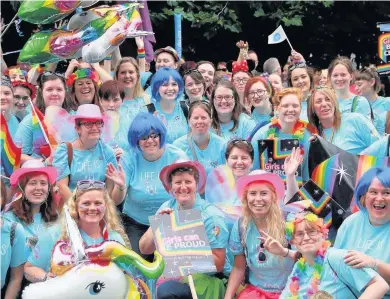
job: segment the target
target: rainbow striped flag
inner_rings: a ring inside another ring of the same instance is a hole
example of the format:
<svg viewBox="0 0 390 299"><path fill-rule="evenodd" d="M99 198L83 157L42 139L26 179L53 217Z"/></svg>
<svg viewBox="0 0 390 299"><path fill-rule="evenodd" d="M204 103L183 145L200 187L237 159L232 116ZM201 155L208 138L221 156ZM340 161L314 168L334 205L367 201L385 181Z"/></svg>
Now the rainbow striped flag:
<svg viewBox="0 0 390 299"><path fill-rule="evenodd" d="M58 145L57 142L54 137L50 134L49 133L46 125L44 121L44 116L38 108L34 105L33 109L32 110L32 125L33 131L37 133L38 138L36 139L40 139L42 140L42 144L47 143L45 144L49 143L51 148L53 148L53 149Z"/></svg>
<svg viewBox="0 0 390 299"><path fill-rule="evenodd" d="M13 172L15 170L20 167L21 157L21 148L18 148L14 143L12 139L8 129L7 122L3 114L1 114L1 165L4 169L5 175L9 177Z"/></svg>

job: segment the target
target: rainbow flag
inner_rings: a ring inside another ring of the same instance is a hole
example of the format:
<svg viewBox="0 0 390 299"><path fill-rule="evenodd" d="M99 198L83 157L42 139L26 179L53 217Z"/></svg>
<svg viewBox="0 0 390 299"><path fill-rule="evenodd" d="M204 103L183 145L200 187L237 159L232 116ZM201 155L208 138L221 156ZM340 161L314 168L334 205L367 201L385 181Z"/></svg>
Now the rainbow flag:
<svg viewBox="0 0 390 299"><path fill-rule="evenodd" d="M13 172L15 170L20 167L21 157L21 148L18 148L14 143L12 139L8 129L7 122L3 114L1 114L1 165L4 169L5 175L10 176Z"/></svg>
<svg viewBox="0 0 390 299"><path fill-rule="evenodd" d="M49 143L51 148L55 148L58 144L54 137L50 134L49 133L46 125L44 121L44 116L36 106L34 104L32 111L32 128L34 132L36 132L37 139L39 139L42 141L41 144L45 144Z"/></svg>

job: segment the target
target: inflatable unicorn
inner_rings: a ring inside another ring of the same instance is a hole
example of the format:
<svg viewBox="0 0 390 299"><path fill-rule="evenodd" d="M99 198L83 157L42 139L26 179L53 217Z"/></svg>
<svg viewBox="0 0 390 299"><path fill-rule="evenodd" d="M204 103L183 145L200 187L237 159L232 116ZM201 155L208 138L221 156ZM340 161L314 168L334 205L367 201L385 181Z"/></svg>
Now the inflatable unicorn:
<svg viewBox="0 0 390 299"><path fill-rule="evenodd" d="M59 240L53 250L50 271L58 276L43 282L31 284L23 291L22 299L86 299L90 298L97 299L151 299L156 298L156 281L163 273L165 264L161 255L156 251L154 263L149 263L133 251L128 249L116 241L106 241L83 249L83 243L76 224L73 222L71 229L67 225L70 241Z"/></svg>

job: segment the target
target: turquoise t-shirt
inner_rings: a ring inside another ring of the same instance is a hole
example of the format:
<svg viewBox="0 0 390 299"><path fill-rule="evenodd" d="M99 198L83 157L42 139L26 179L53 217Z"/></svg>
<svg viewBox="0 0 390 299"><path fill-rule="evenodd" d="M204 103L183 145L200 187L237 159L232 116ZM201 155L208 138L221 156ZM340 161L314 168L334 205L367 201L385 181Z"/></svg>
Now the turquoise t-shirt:
<svg viewBox="0 0 390 299"><path fill-rule="evenodd" d="M379 134L370 120L357 113L346 113L341 115L341 124L339 129L334 132L332 142L331 139L333 131L333 128L324 129L323 133L325 136L326 140L330 142L343 150L348 152L352 154L358 154L365 149L375 142L380 138Z"/></svg>
<svg viewBox="0 0 390 299"><path fill-rule="evenodd" d="M206 171L206 175L208 175L212 169L216 168L218 165L222 165L226 163L225 155L226 145L226 141L222 138L216 135L217 134L210 133L210 140L208 146L203 150L199 148L193 140L192 136L190 136L190 142L192 143L194 151L197 157L197 161L201 163L204 167ZM176 146L185 152L185 153L191 160L195 161L195 157L192 153L191 147L188 141L188 134L179 138L173 142L173 145Z"/></svg>
<svg viewBox="0 0 390 299"><path fill-rule="evenodd" d="M183 151L173 145L167 144L161 157L155 161L149 161L145 160L142 154L131 151L125 154L121 159L123 168L126 174L126 177L128 188L124 203L123 212L138 222L145 225L149 225L149 221L148 217L154 215L162 203L163 203L171 197L166 191L159 178L160 171L166 166L171 164L180 159L188 159L188 158Z"/></svg>
<svg viewBox="0 0 390 299"><path fill-rule="evenodd" d="M119 128L114 138L113 142L115 142L117 146L121 148L125 151L130 151L130 146L128 140L128 132L131 124L136 115L140 112L148 112L146 105L145 107L144 97L140 97L130 100L124 100L120 107L119 112Z"/></svg>
<svg viewBox="0 0 390 299"><path fill-rule="evenodd" d="M19 125L19 122L17 118L12 114L11 113L9 120L7 122L8 129L12 139L15 140L16 133Z"/></svg>
<svg viewBox="0 0 390 299"><path fill-rule="evenodd" d="M370 101L371 107L373 111L374 115L374 124L380 135L384 135L385 131L385 124L387 113L390 109L390 97L384 98L386 97L378 96L378 98L374 101Z"/></svg>
<svg viewBox="0 0 390 299"><path fill-rule="evenodd" d="M281 258L272 254L261 248L261 243L260 239L261 235L252 219L251 219L248 224L246 232L241 229L242 236L240 237L239 220L236 221L231 232L229 242L229 250L233 256L241 255L245 255L247 265L249 268L249 282L253 285L263 290L270 292L281 292L286 285L287 279L293 269L294 263L290 258ZM264 262L259 260L259 256L261 249L265 256ZM245 239L245 250L242 244L241 238Z"/></svg>
<svg viewBox="0 0 390 299"><path fill-rule="evenodd" d="M207 236L211 249L218 249L227 248L228 244L229 236L229 232L223 213L219 209L205 201L197 194L194 206L191 208L200 210L202 219L204 223L205 229ZM167 201L162 204L158 211L166 208L170 208L174 210L178 210L178 205L176 199L173 198ZM223 272L227 275L229 275L232 269L232 266L226 256Z"/></svg>
<svg viewBox="0 0 390 299"><path fill-rule="evenodd" d="M362 115L371 120L371 107L369 101L364 97L360 96L353 96L353 97L349 99L345 99L341 100L342 99L337 99L339 104L339 109L341 113L341 114L354 112L362 114ZM353 99L356 97L356 106L354 110L352 109Z"/></svg>
<svg viewBox="0 0 390 299"><path fill-rule="evenodd" d="M172 144L175 140L185 135L189 132L189 127L187 121L180 105L179 99L176 102L174 110L169 114L163 111L160 106L160 103L158 102L155 103L157 115L166 127L167 129L166 143Z"/></svg>
<svg viewBox="0 0 390 299"><path fill-rule="evenodd" d="M365 268L359 269L355 269L349 266L344 263L344 257L348 250L346 250L331 248L326 251L324 260L323 269L320 279L319 290L327 292L336 299L353 299L359 297L371 280L378 275L376 272L371 269ZM310 299L307 296L307 291L309 287L313 272L313 268L307 265L307 270L300 278L298 298ZM280 299L288 299L290 294L289 287L292 277L290 274L286 287L281 294ZM293 274L297 265L296 263L292 272ZM353 291L355 295L352 294L348 287Z"/></svg>
<svg viewBox="0 0 390 299"><path fill-rule="evenodd" d="M73 148L73 157L70 169L69 169L67 148L65 143L63 143L58 146L53 159L52 165L57 169L58 173L57 181L58 181L70 175L69 182L69 187L72 192L75 189L79 180L91 180L106 181L106 168L109 163L111 163L117 168L118 166L113 149L109 146L101 141L99 141L94 149L90 150L80 150Z"/></svg>
<svg viewBox="0 0 390 299"><path fill-rule="evenodd" d="M152 74L151 72L141 72L140 75L141 85L144 90L144 88L146 83L149 78Z"/></svg>
<svg viewBox="0 0 390 299"><path fill-rule="evenodd" d="M386 157L386 155L389 155L390 151L390 143L389 141L390 135L386 135L388 136L383 136L378 140L370 146L360 153L363 155L367 155L379 157Z"/></svg>
<svg viewBox="0 0 390 299"><path fill-rule="evenodd" d="M10 237L11 232L12 222L5 218L1 218L2 223L1 230L1 289L5 285L5 281L7 272L10 267L13 268L17 267L25 263L27 259L25 255L25 240L24 230L21 224L17 223L15 229L15 231L12 248L10 241L11 235Z"/></svg>
<svg viewBox="0 0 390 299"><path fill-rule="evenodd" d="M220 136L227 141L229 141L232 139L238 138L247 139L254 128L256 124L256 123L251 117L244 113L241 113L239 117L238 124L238 126L236 130L232 132L230 131L233 127L233 121L224 124L220 124L221 133Z"/></svg>
<svg viewBox="0 0 390 299"><path fill-rule="evenodd" d="M28 257L35 248L37 242L41 236L47 229L50 224L49 223L45 223L40 212L34 215L32 223L28 224L21 220L11 211L5 213L3 217L10 221L19 223L23 227L24 231L25 240L24 244L24 248L25 258L27 259Z"/></svg>
<svg viewBox="0 0 390 299"><path fill-rule="evenodd" d="M350 250L356 250L389 264L390 262L390 252L389 248L390 240L390 222L379 226L374 226L370 223L367 211L364 209L353 214L346 218L338 230L336 239L334 245L335 248ZM390 291L388 291L385 298L390 298Z"/></svg>
<svg viewBox="0 0 390 299"><path fill-rule="evenodd" d="M262 123L266 123L270 122L271 118L272 118L271 115L267 114L261 114L256 111L256 109L254 109L251 114L251 118L255 121L256 124Z"/></svg>
<svg viewBox="0 0 390 299"><path fill-rule="evenodd" d="M29 256L28 261L29 263L46 271L47 273L50 269L50 264L53 250L55 245L59 239L61 235L61 225L57 224L49 228L46 233L42 234L42 235L37 244L38 249ZM101 243L105 240L101 237L96 239L94 239L88 236L84 231L80 230L81 236L86 245L89 246L96 245ZM123 245L125 245L123 238L116 231L110 230L108 232L108 239L113 241L117 241Z"/></svg>
<svg viewBox="0 0 390 299"><path fill-rule="evenodd" d="M256 134L252 137L251 143L254 149L254 164L253 169L260 169L259 150L257 141L263 139L268 139L268 131L271 124L267 124L258 130ZM312 136L309 130L305 129L303 140L304 154L304 158L302 166L302 172L303 180L306 181L309 179L308 162L308 155L310 144L309 138ZM283 139L293 139L292 134L287 134L280 132L278 138Z"/></svg>
<svg viewBox="0 0 390 299"><path fill-rule="evenodd" d="M22 146L22 154L30 155L34 158L41 158L40 151L40 147L47 144L40 130L33 130L32 119L32 114L27 114L24 118L19 124L14 140L17 146Z"/></svg>
<svg viewBox="0 0 390 299"><path fill-rule="evenodd" d="M304 120L304 121L308 122L307 107L307 99L306 99L301 102L301 107L300 120Z"/></svg>

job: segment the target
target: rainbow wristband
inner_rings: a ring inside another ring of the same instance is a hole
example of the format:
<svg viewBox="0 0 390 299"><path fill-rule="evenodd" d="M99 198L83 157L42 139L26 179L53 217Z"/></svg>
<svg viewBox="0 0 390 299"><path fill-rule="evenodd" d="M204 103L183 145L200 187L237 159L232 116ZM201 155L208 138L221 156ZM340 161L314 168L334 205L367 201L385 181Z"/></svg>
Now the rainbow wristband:
<svg viewBox="0 0 390 299"><path fill-rule="evenodd" d="M145 58L146 54L145 56L145 50L143 47L142 49L138 49L137 52L138 54L138 58Z"/></svg>

